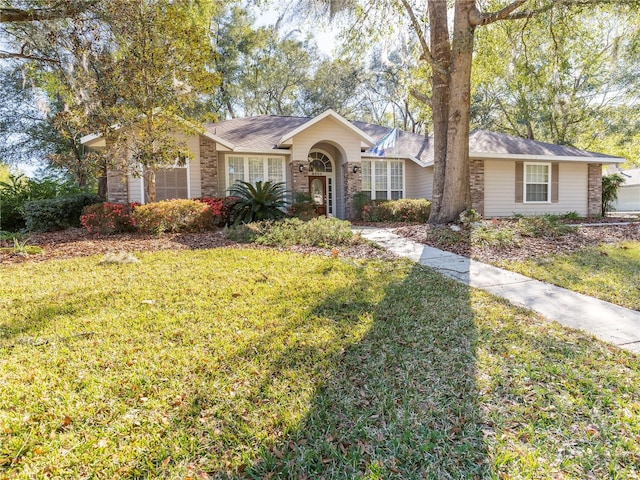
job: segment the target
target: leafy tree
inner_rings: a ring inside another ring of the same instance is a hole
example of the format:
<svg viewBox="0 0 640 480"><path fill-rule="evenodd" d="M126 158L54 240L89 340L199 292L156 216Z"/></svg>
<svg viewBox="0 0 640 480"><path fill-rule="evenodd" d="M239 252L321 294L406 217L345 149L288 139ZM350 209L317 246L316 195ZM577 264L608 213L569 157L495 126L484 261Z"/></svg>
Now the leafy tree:
<svg viewBox="0 0 640 480"><path fill-rule="evenodd" d="M524 137L589 149L597 148L602 138L612 133L604 127L617 110L634 97L639 84L640 72L637 68L639 51L633 48L633 36L625 34L640 25L638 14L631 14L624 19L606 8L596 14L573 10L562 12L552 12L529 19L526 24L510 22L496 24L493 28L481 30L477 36L477 53L474 60L472 115L472 123L476 126Z"/></svg>
<svg viewBox="0 0 640 480"><path fill-rule="evenodd" d="M457 0L453 2L438 0L429 0L425 3L408 0L387 3L370 0L347 0L338 2L327 0L308 0L313 4L322 3L328 7L330 15L346 10L362 14L361 23L373 17L376 11L387 21L390 14L401 12L410 23L418 40L419 48L419 58L431 67L431 90L430 105L432 110L434 142L434 172L433 199L430 222L439 223L455 221L460 213L471 206L468 140L470 121L471 77L476 30L498 22L531 19L546 13L561 11L567 8L588 5L593 8L598 4L638 5L638 0L594 0L585 2L581 0L525 0L505 1L495 0L480 2L473 0Z"/></svg>

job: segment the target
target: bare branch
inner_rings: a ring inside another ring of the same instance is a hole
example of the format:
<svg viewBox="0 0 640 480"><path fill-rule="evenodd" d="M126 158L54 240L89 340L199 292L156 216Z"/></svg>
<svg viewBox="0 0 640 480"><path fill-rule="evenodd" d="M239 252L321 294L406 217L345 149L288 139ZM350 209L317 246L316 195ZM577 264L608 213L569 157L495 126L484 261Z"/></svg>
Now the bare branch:
<svg viewBox="0 0 640 480"><path fill-rule="evenodd" d="M474 26L481 26L490 24L500 20L510 19L518 9L529 0L516 0L499 11L491 13L485 13L478 10L475 6L470 12L469 17L470 23Z"/></svg>
<svg viewBox="0 0 640 480"><path fill-rule="evenodd" d="M441 75L446 77L450 74L447 70L437 63L432 55L423 32L420 24L411 6L409 5L408 0L401 0L404 7L410 18L413 27L417 35L423 52L422 57L431 64L432 68Z"/></svg>
<svg viewBox="0 0 640 480"><path fill-rule="evenodd" d="M59 61L54 59L36 56L31 55L20 52L12 52L0 51L0 60L5 59L20 59L33 60L41 62L57 64Z"/></svg>

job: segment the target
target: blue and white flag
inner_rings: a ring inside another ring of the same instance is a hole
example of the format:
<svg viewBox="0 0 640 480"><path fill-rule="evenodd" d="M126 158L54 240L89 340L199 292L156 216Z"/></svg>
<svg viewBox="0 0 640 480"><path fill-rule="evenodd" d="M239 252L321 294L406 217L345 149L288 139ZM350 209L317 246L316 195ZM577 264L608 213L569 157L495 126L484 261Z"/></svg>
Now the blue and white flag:
<svg viewBox="0 0 640 480"><path fill-rule="evenodd" d="M369 153L371 153L378 157L382 157L385 155L385 151L394 147L395 145L397 134L397 128L394 128L387 134L378 141L374 146L369 149Z"/></svg>

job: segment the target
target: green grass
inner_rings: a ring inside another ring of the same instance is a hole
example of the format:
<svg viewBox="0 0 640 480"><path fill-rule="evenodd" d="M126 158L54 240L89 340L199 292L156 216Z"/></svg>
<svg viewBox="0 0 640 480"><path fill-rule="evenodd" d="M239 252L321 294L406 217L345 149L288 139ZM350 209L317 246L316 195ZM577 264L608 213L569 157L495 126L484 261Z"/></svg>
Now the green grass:
<svg viewBox="0 0 640 480"><path fill-rule="evenodd" d="M640 473L640 364L635 356L559 326L406 262L363 262L251 249L223 249L139 254L140 263L100 265L97 257L27 264L0 270L0 478L258 478L407 479L430 478L637 478Z"/></svg>
<svg viewBox="0 0 640 480"><path fill-rule="evenodd" d="M627 241L619 243L590 248L569 254L551 255L546 257L515 262L511 261L503 262L501 266L528 276L632 309L640 310L640 242Z"/></svg>

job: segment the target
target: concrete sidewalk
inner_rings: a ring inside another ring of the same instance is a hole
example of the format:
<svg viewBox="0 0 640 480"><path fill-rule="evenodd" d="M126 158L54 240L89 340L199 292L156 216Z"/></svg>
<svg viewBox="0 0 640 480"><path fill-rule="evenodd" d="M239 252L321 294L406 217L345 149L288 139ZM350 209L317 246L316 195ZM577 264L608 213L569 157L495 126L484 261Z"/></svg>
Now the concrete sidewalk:
<svg viewBox="0 0 640 480"><path fill-rule="evenodd" d="M633 352L640 352L640 312L628 309L581 294L470 259L466 257L423 245L380 228L362 227L353 230L360 231L363 237L375 242L397 255L405 257L422 265L430 267L444 275L470 286L481 289L506 299L516 305L525 307L561 324L588 332L600 339Z"/></svg>

